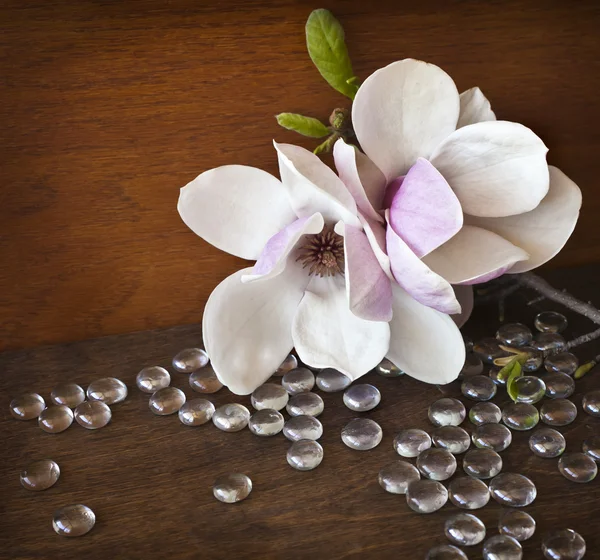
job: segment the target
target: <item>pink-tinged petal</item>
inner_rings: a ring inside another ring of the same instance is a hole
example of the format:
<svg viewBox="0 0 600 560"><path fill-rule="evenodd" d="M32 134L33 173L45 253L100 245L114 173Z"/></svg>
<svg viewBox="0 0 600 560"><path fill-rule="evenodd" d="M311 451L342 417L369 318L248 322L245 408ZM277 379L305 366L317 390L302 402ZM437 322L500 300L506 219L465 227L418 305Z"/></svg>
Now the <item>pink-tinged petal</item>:
<svg viewBox="0 0 600 560"><path fill-rule="evenodd" d="M390 329L387 322L362 320L350 311L343 277L339 276L328 278L313 278L295 316L292 329L294 345L302 362L312 367L321 368L335 368L354 380L370 371L382 360L388 350Z"/></svg>
<svg viewBox="0 0 600 560"><path fill-rule="evenodd" d="M297 216L301 218L320 212L323 216L326 222L336 222L341 220L358 226L357 207L354 199L340 178L316 155L303 148L289 144L280 144L273 142L277 151L281 178L284 188L288 193L291 205Z"/></svg>
<svg viewBox="0 0 600 560"><path fill-rule="evenodd" d="M528 260L518 262L507 272L512 273L519 273L531 270L545 263L555 256L563 247L572 233L577 222L582 201L581 191L573 181L557 168L549 165L550 179L550 188L548 193L535 210L518 215L502 218L477 218L469 216L464 216L468 223L482 227L498 234L527 251L530 256Z"/></svg>
<svg viewBox="0 0 600 560"><path fill-rule="evenodd" d="M404 175L391 181L386 188L384 196L382 208L385 210L391 207L393 200L401 187L406 176Z"/></svg>
<svg viewBox="0 0 600 560"><path fill-rule="evenodd" d="M345 225L344 238L345 265L346 285L350 309L356 316L369 321L383 321L388 322L392 317L392 296L390 280L379 264L366 235L362 230L353 226Z"/></svg>
<svg viewBox="0 0 600 560"><path fill-rule="evenodd" d="M546 156L547 149L541 139L525 126L515 123L503 121L488 121L465 126L447 137L436 149L430 160L446 179L460 200L464 214L485 217L502 217L530 211L538 205L548 191L549 177Z"/></svg>
<svg viewBox="0 0 600 560"><path fill-rule="evenodd" d="M490 103L478 87L474 87L460 94L460 113L457 128L461 128L468 125L486 121L496 121L495 113L492 111Z"/></svg>
<svg viewBox="0 0 600 560"><path fill-rule="evenodd" d="M363 216L359 212L359 217L368 241L375 256L381 268L389 279L393 279L391 272L390 261L386 251L386 236L385 227L380 223L369 219Z"/></svg>
<svg viewBox="0 0 600 560"><path fill-rule="evenodd" d="M472 287L468 285L457 285L453 286L455 294L461 306L461 313L452 315L451 317L459 328L463 326L469 318L473 310L474 304L474 292Z"/></svg>
<svg viewBox="0 0 600 560"><path fill-rule="evenodd" d="M390 324L391 334L389 351L387 357L398 367L409 375L423 382L438 384L446 384L456 379L464 364L465 356L465 346L460 331L450 316L439 312L418 302L398 285L393 285L393 318Z"/></svg>
<svg viewBox="0 0 600 560"><path fill-rule="evenodd" d="M345 143L343 139L339 139L334 146L333 152L335 164L340 178L353 196L359 210L363 214L374 220L383 222L383 218L376 211L381 205L386 184L386 179L378 168L363 154L354 147Z"/></svg>
<svg viewBox="0 0 600 560"><path fill-rule="evenodd" d="M408 246L394 231L392 227L388 225L386 232L387 251L390 261L392 274L398 284L420 303L444 313L451 314L461 313L460 305L449 282L431 269L418 257L412 251ZM386 211L386 219L389 219L389 211Z"/></svg>
<svg viewBox="0 0 600 560"><path fill-rule="evenodd" d="M217 248L242 258L255 260L260 254L262 249L269 238L296 219L287 195L280 181L268 173L256 168L239 165L227 165L204 172L181 189L178 204L178 211L185 224L195 233Z"/></svg>
<svg viewBox="0 0 600 560"><path fill-rule="evenodd" d="M404 59L378 70L366 79L357 92L352 109L353 126L362 149L386 176L388 181L406 173L419 156L428 158L438 144L455 130L459 114L459 96L454 82L445 72L435 65L411 59Z"/></svg>
<svg viewBox="0 0 600 560"><path fill-rule="evenodd" d="M422 259L424 263L434 271L442 276L452 284L475 284L488 281L501 275L516 263L527 259L529 255L522 249L514 245L499 235L483 228L466 225L449 241Z"/></svg>
<svg viewBox="0 0 600 560"><path fill-rule="evenodd" d="M418 257L423 257L447 241L461 229L463 222L463 216L460 203L445 179L431 163L423 158L419 158L406 175L392 202L389 212L390 224L394 230L406 243Z"/></svg>

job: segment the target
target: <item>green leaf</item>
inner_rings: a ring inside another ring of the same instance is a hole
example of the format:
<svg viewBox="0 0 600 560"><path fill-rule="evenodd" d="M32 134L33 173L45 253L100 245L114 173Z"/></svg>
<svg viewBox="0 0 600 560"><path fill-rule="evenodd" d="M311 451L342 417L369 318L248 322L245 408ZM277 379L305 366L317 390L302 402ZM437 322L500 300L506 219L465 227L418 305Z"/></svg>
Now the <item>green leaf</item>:
<svg viewBox="0 0 600 560"><path fill-rule="evenodd" d="M330 134L330 131L326 125L314 118L292 113L281 113L276 116L278 124L286 129L295 131L305 136L316 138L321 138Z"/></svg>
<svg viewBox="0 0 600 560"><path fill-rule="evenodd" d="M513 364L512 364L510 373L507 379L506 385L508 394L513 401L516 401L518 394L517 389L514 383L516 379L522 375L522 370L521 365L517 358Z"/></svg>
<svg viewBox="0 0 600 560"><path fill-rule="evenodd" d="M586 375L597 363L596 361L592 360L578 367L574 374L574 379L579 379Z"/></svg>
<svg viewBox="0 0 600 560"><path fill-rule="evenodd" d="M336 133L334 133L322 143L313 150L313 152L316 156L322 153L327 153L332 150L333 146L340 136Z"/></svg>
<svg viewBox="0 0 600 560"><path fill-rule="evenodd" d="M327 9L318 9L311 13L306 24L306 37L308 52L313 62L325 80L336 90L353 100L358 88L345 42L343 28L337 19Z"/></svg>

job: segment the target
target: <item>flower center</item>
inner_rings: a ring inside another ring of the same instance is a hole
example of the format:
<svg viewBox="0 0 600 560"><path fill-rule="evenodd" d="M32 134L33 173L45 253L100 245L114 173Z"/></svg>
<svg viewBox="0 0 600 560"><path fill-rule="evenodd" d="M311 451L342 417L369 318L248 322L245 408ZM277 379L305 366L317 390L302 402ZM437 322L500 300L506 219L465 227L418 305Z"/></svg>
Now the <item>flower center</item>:
<svg viewBox="0 0 600 560"><path fill-rule="evenodd" d="M309 275L315 274L324 277L334 276L339 273L344 274L344 247L343 238L333 231L333 227L326 225L322 231L318 234L309 235L305 236L305 243L299 247L299 255L296 260L302 263L304 269L310 266Z"/></svg>

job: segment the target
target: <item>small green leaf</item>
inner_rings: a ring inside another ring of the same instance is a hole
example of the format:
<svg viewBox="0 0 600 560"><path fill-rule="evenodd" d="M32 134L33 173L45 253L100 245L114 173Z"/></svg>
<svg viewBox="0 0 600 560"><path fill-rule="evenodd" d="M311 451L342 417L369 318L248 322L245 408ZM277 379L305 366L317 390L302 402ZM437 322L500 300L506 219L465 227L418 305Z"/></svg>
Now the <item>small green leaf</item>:
<svg viewBox="0 0 600 560"><path fill-rule="evenodd" d="M342 26L332 13L325 9L318 9L311 13L306 24L306 37L308 52L313 62L325 80L335 89L350 99L354 99L359 86L351 80L355 79L344 38L344 32Z"/></svg>
<svg viewBox="0 0 600 560"><path fill-rule="evenodd" d="M507 379L506 385L508 394L512 400L516 402L518 395L517 389L514 383L516 379L522 375L522 370L521 365L517 359L511 367L510 373Z"/></svg>
<svg viewBox="0 0 600 560"><path fill-rule="evenodd" d="M322 153L327 153L331 151L333 146L340 136L336 133L334 133L322 143L313 150L313 152L316 156Z"/></svg>
<svg viewBox="0 0 600 560"><path fill-rule="evenodd" d="M314 118L292 113L281 113L276 116L278 124L286 129L295 131L305 136L316 138L321 138L330 134L330 131L326 125Z"/></svg>
<svg viewBox="0 0 600 560"><path fill-rule="evenodd" d="M575 379L579 379L586 375L597 363L597 362L593 360L591 361L586 363L579 366L576 371L575 370L574 377Z"/></svg>

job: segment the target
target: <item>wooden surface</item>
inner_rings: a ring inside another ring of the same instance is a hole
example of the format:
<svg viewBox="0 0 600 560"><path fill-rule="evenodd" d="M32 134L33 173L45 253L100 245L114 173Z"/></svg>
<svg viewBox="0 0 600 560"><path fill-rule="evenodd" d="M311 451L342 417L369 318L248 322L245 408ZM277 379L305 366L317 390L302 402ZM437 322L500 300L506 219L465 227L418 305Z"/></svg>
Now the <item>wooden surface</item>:
<svg viewBox="0 0 600 560"><path fill-rule="evenodd" d="M350 104L323 81L307 57L303 26L312 8L329 7L344 25L356 73L362 80L379 67L407 56L440 64L463 90L478 84L489 97L499 118L517 121L532 127L550 147L549 160L573 178L584 191L584 210L576 233L556 263L566 265L600 260L600 189L600 129L600 66L600 4L595 0L564 2L558 0L374 2L331 0L327 2L236 0L220 2L197 0L145 0L110 2L86 0L4 0L0 9L0 154L0 349L14 349L197 322L210 291L226 276L242 266L241 262L207 245L183 226L176 211L178 189L207 168L233 163L250 164L277 173L272 139L316 145L278 127L273 116L280 111L294 111L326 119L333 108Z"/></svg>
<svg viewBox="0 0 600 560"><path fill-rule="evenodd" d="M428 405L442 395L438 389L407 378L387 379L371 374L363 378L382 390L382 404L365 415L381 423L384 433L382 444L368 453L347 449L340 440L340 429L356 414L343 407L341 394L322 394L325 400L323 445L326 458L313 472L297 472L287 465L285 455L289 442L281 435L262 439L248 432L223 433L210 424L193 428L182 426L176 416L156 417L148 409L148 396L135 388L134 376L142 366L161 364L168 367L172 356L181 348L199 343L199 326L186 326L0 355L0 432L3 449L0 471L1 518L0 529L0 557L15 559L172 559L225 558L296 559L422 559L431 545L445 542L443 523L450 514L460 511L449 503L432 515L419 515L408 509L404 497L385 493L377 483L378 468L398 458L392 447L393 436L402 428L421 427L431 431L426 412ZM581 533L589 545L586 559L600 558L600 477L588 484L570 483L557 472L557 461L534 457L527 448L528 433L513 433L513 445L503 453L504 471L527 474L539 488L536 501L525 509L535 517L539 529L525 545L525 560L540 558L541 536L549 530L569 527ZM127 382L130 393L126 402L113 406L113 421L103 429L89 432L75 423L65 432L54 435L43 433L34 422L20 422L9 417L8 405L10 398L24 391L37 391L46 398L58 381L75 381L85 386L95 379L109 374ZM60 538L51 530L51 515L58 506L82 502L96 511L97 525L87 536L73 539ZM579 382L574 400L581 413L573 424L562 429L570 451L578 451L584 438L600 432L600 420L580 411L583 392L600 387L600 372L598 368ZM39 494L20 488L19 473L31 460L51 458L59 463L63 475L55 486ZM249 474L255 486L248 500L230 506L214 500L211 489L217 475L237 471ZM555 272L549 277L557 287L566 287L582 298L598 301L597 282L600 266L584 270ZM481 307L467 329L474 338L493 334L497 326L494 307ZM522 320L531 325L535 309L523 305L529 298L526 292L513 295L507 304L507 320ZM486 523L489 536L497 534L496 526L501 507L493 502L475 513ZM235 397L225 389L209 398L216 404L239 401L249 406L249 397ZM588 321L570 316L569 338L591 330ZM171 384L182 388L189 398L196 396L187 386L187 376L174 373ZM594 342L576 352L582 360L600 351L600 344ZM481 559L481 546L468 549L469 559ZM503 390L493 400L501 406L508 400ZM457 394L456 386L443 388L446 394Z"/></svg>

